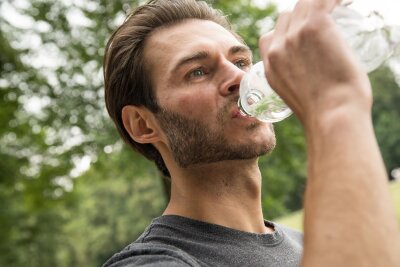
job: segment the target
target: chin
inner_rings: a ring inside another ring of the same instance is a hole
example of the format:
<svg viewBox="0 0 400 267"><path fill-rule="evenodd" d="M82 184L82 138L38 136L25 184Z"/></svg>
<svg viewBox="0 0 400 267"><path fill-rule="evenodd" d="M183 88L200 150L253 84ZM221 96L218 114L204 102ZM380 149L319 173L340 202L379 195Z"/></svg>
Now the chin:
<svg viewBox="0 0 400 267"><path fill-rule="evenodd" d="M256 136L254 138L255 145L256 145L261 148L261 156L270 152L275 148L276 144L276 138L274 130L272 124L265 124L265 125L262 130L263 131L258 132Z"/></svg>
<svg viewBox="0 0 400 267"><path fill-rule="evenodd" d="M254 122L252 122L252 123L246 126L246 131L250 134L256 136L254 137L261 136L261 138L266 137L275 139L275 135L274 128L272 124L273 123L266 123L258 121Z"/></svg>

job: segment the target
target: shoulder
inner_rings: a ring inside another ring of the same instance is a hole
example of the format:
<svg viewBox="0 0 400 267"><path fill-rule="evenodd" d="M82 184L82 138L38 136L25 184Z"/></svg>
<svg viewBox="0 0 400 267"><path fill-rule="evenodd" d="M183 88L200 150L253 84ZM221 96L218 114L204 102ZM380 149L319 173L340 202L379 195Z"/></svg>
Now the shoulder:
<svg viewBox="0 0 400 267"><path fill-rule="evenodd" d="M284 234L287 237L299 244L303 244L303 233L285 226L279 224L275 224L275 226L279 228Z"/></svg>
<svg viewBox="0 0 400 267"><path fill-rule="evenodd" d="M120 252L112 256L102 267L123 267L144 266L148 267L157 266L164 266L168 267L177 266L191 266L196 267L200 265L185 252L179 249L172 246L163 244L147 243L133 243Z"/></svg>

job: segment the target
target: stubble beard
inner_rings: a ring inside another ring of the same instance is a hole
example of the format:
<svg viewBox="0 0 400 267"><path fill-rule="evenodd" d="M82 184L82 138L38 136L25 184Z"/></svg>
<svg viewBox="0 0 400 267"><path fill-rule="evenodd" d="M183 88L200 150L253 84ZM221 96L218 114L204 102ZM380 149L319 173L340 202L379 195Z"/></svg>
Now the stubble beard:
<svg viewBox="0 0 400 267"><path fill-rule="evenodd" d="M273 150L276 143L274 134L263 144L252 142L245 144L236 144L232 141L230 142L223 134L227 116L228 108L233 106L228 103L224 108L220 110L217 116L217 121L221 127L217 130L212 131L209 126L202 122L187 118L182 115L173 112L162 108L157 112L156 116L167 137L172 154L176 162L180 167L185 168L192 165L212 163L227 160L243 160L256 158L266 154ZM250 132L261 126L261 122L257 121L246 126L246 130ZM271 124L272 133L273 128Z"/></svg>

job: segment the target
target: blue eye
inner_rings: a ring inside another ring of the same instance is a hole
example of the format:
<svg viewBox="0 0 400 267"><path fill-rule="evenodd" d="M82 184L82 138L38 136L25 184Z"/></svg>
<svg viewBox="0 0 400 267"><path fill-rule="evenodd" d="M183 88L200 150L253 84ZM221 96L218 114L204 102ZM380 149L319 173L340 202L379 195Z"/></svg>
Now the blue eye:
<svg viewBox="0 0 400 267"><path fill-rule="evenodd" d="M243 59L239 60L234 63L238 68L243 69L249 66L249 64L247 60L246 60Z"/></svg>
<svg viewBox="0 0 400 267"><path fill-rule="evenodd" d="M198 68L191 70L186 76L187 79L192 80L200 80L204 78L210 73L208 69L203 67L198 67Z"/></svg>
<svg viewBox="0 0 400 267"><path fill-rule="evenodd" d="M199 77L205 75L205 72L201 69L197 69L191 72L191 76L195 77Z"/></svg>

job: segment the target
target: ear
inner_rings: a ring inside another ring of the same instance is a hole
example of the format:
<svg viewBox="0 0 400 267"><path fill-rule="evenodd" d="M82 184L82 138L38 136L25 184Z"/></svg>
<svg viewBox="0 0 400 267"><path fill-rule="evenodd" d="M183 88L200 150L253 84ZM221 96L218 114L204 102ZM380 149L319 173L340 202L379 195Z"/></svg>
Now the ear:
<svg viewBox="0 0 400 267"><path fill-rule="evenodd" d="M157 130L154 120L154 116L147 108L130 105L123 107L122 112L122 119L124 127L134 141L144 144L149 143L153 143L160 140L160 134Z"/></svg>

